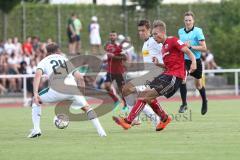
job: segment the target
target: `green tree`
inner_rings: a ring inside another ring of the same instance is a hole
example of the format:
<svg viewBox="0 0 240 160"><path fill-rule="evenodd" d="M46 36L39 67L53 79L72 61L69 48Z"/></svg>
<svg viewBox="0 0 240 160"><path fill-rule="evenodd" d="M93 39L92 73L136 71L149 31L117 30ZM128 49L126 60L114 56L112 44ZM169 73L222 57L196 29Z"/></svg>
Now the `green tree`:
<svg viewBox="0 0 240 160"><path fill-rule="evenodd" d="M233 0L231 1L224 1L221 3L219 8L217 12L211 17L212 19L211 30L212 34L211 41L211 47L213 51L216 56L215 57L218 62L225 67L235 67L239 66L240 58L238 51L239 53L239 46L238 42L240 42L240 23L239 18L240 20L240 14L239 10L240 2L238 1Z"/></svg>

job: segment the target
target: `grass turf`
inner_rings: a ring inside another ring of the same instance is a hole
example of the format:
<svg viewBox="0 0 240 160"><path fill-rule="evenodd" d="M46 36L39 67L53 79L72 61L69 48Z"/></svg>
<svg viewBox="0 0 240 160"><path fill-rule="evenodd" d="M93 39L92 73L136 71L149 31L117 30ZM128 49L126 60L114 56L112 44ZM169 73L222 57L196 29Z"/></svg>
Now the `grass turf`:
<svg viewBox="0 0 240 160"><path fill-rule="evenodd" d="M209 102L209 111L206 116L201 116L200 111L200 102L196 101L190 102L191 113L189 112L184 115L177 114L179 102L164 102L163 104L169 113L174 114L174 120L163 132L156 132L149 121L143 121L141 126L137 126L127 131L123 130L111 120L112 112L100 118L100 120L108 135L107 137L103 138L98 137L95 130L90 122L71 122L68 128L64 130L57 129L53 124L54 111L52 107L43 108L43 112L41 126L43 134L41 138L31 139L26 138L29 130L32 126L31 121L31 108L1 108L0 112L2 116L0 116L1 127L0 132L0 160L77 160L133 160L154 160L158 159L171 160L175 159L182 160L214 160L239 159L240 155L239 148L240 150L240 100L220 100Z"/></svg>

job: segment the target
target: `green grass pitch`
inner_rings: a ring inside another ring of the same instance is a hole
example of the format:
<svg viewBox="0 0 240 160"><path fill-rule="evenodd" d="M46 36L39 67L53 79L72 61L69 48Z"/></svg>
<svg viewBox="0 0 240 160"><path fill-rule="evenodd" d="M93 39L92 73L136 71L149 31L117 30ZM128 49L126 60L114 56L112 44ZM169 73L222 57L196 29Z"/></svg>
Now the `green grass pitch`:
<svg viewBox="0 0 240 160"><path fill-rule="evenodd" d="M68 128L64 130L57 129L53 124L53 118L54 114L53 107L49 107L43 108L41 126L43 134L40 138L34 139L30 139L26 138L29 130L32 126L31 121L31 108L0 108L0 120L1 124L0 131L0 160L160 160L227 160L239 160L240 154L240 100L213 100L209 102L209 111L207 115L201 117L200 110L200 101L195 101L189 102L189 107L191 104L191 116L189 112L183 116L177 115L179 102L164 102L163 104L169 113L175 116L174 120L166 129L161 132L155 132L149 121L143 121L141 126L134 127L127 131L123 130L111 120L112 112L100 118L100 120L106 131L108 136L104 138L100 138L90 122L71 122Z"/></svg>

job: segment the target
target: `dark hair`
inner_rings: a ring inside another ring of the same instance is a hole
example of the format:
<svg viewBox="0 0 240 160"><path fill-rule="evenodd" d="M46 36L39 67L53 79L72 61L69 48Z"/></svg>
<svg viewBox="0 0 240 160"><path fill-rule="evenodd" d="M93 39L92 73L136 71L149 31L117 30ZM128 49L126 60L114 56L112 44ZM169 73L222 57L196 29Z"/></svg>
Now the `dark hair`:
<svg viewBox="0 0 240 160"><path fill-rule="evenodd" d="M148 20L141 20L139 21L137 26L144 26L148 29L152 28L151 27L150 21Z"/></svg>
<svg viewBox="0 0 240 160"><path fill-rule="evenodd" d="M187 16L192 16L194 19L195 16L193 12L191 11L186 12L184 13L184 17Z"/></svg>
<svg viewBox="0 0 240 160"><path fill-rule="evenodd" d="M46 48L48 55L51 54L53 54L57 52L59 48L59 46L55 43L51 43L47 45Z"/></svg>
<svg viewBox="0 0 240 160"><path fill-rule="evenodd" d="M71 16L74 17L72 16L77 16L77 14L76 13L72 13Z"/></svg>

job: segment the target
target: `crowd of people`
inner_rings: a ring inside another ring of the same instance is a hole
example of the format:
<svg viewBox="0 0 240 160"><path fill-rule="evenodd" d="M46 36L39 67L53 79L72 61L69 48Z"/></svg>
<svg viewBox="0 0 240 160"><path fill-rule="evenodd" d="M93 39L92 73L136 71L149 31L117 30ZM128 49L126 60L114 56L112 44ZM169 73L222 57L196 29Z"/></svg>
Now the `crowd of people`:
<svg viewBox="0 0 240 160"><path fill-rule="evenodd" d="M29 74L34 74L38 63L41 60L45 57L47 53L46 50L46 46L47 44L52 42L53 41L49 38L46 42L41 42L39 37L30 37L30 36L26 38L26 40L22 43L19 42L18 37L10 38L8 38L6 42L2 41L0 43L0 74L3 75L8 75ZM21 92L22 90L22 79L20 78L1 78L0 81L0 93L3 94L6 92Z"/></svg>

